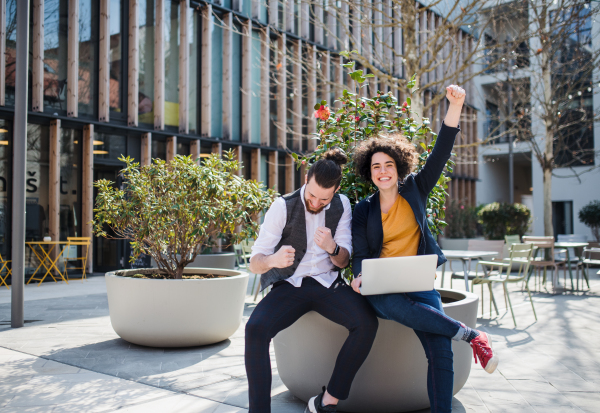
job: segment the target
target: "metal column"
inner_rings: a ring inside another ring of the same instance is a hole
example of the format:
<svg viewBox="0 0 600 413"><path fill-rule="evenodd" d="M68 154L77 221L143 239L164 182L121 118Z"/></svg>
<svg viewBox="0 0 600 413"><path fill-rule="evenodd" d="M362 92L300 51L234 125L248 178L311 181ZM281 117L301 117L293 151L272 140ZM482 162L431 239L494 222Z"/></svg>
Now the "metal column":
<svg viewBox="0 0 600 413"><path fill-rule="evenodd" d="M29 21L30 1L17 1L17 20L15 101L14 132L13 143L14 147L13 158L12 248L11 326L15 328L22 327L24 323L24 290L25 220L26 200L25 190L26 186L26 159L27 137L27 105L28 85Z"/></svg>

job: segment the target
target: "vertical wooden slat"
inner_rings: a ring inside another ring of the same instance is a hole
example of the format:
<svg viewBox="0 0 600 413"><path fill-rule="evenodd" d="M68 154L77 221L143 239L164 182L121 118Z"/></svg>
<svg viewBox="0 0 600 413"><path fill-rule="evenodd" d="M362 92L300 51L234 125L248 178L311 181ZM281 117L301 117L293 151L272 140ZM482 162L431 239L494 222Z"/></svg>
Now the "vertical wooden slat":
<svg viewBox="0 0 600 413"><path fill-rule="evenodd" d="M213 23L212 7L209 3L203 10L202 29L202 40L201 47L202 51L201 70L201 132L202 136L211 136L212 130L212 115L211 111L212 89L212 78L212 30L211 26Z"/></svg>
<svg viewBox="0 0 600 413"><path fill-rule="evenodd" d="M363 52L361 47L362 43L361 24L362 13L361 6L361 0L353 0L352 21L352 37L353 49L357 51L359 55Z"/></svg>
<svg viewBox="0 0 600 413"><path fill-rule="evenodd" d="M227 13L223 15L223 23L224 27L222 31L223 35L222 48L222 118L222 135L223 139L228 140L232 139L233 120L232 115L233 104L232 99L232 67L233 63L232 50L232 13Z"/></svg>
<svg viewBox="0 0 600 413"><path fill-rule="evenodd" d="M308 144L308 151L313 152L316 148L317 142L315 139L311 139L312 135L311 134L316 132L316 121L313 115L314 107L317 102L317 63L316 46L309 44L307 52L307 65L308 71L307 88L308 124L308 133L309 137Z"/></svg>
<svg viewBox="0 0 600 413"><path fill-rule="evenodd" d="M337 49L337 38L338 40L337 31L337 11L336 6L334 0L327 0L327 27L328 31L327 38L327 47L331 49Z"/></svg>
<svg viewBox="0 0 600 413"><path fill-rule="evenodd" d="M109 26L110 16L110 0L100 0L99 42L99 67L98 80L99 84L98 95L98 109L99 121L104 122L109 122L110 95L110 64L109 60L110 42L110 30Z"/></svg>
<svg viewBox="0 0 600 413"><path fill-rule="evenodd" d="M201 144L200 140L197 140L197 139L190 142L190 156L191 154L193 160L197 162L200 158L201 148Z"/></svg>
<svg viewBox="0 0 600 413"><path fill-rule="evenodd" d="M278 17L279 13L278 7L279 9L279 0L267 0L268 10L268 24L271 25L276 28L279 28L279 21Z"/></svg>
<svg viewBox="0 0 600 413"><path fill-rule="evenodd" d="M177 154L177 137L175 136L171 136L167 138L167 145L166 161L169 162L173 160Z"/></svg>
<svg viewBox="0 0 600 413"><path fill-rule="evenodd" d="M325 51L322 53L322 57L321 68L322 72L321 77L323 81L323 90L321 91L324 94L318 98L325 99L331 106L333 102L330 97L331 91L331 83L330 72L331 74L330 65L330 55L329 51Z"/></svg>
<svg viewBox="0 0 600 413"><path fill-rule="evenodd" d="M333 81L335 86L334 91L336 99L342 96L344 87L344 82L343 75L344 77L343 68L341 65L343 61L343 56L339 56L333 60L332 64L334 65L333 70L334 68L334 77ZM341 108L342 104L341 102L336 102L335 105L336 108Z"/></svg>
<svg viewBox="0 0 600 413"><path fill-rule="evenodd" d="M242 145L238 145L233 148L234 156L234 160L237 161L240 166L236 173L238 176L242 176L243 168L244 167L242 157ZM213 149L214 151L214 147L213 145Z"/></svg>
<svg viewBox="0 0 600 413"><path fill-rule="evenodd" d="M165 27L164 4L164 0L156 0L155 24L154 65L155 76L154 81L154 130L164 130L165 81L165 59L164 36Z"/></svg>
<svg viewBox="0 0 600 413"><path fill-rule="evenodd" d="M128 123L129 126L138 126L139 72L139 27L138 22L139 4L139 0L129 0L129 13L128 46L128 100L127 105L128 109L127 113Z"/></svg>
<svg viewBox="0 0 600 413"><path fill-rule="evenodd" d="M146 166L151 164L151 158L152 150L151 152L152 140L152 133L143 133L141 139L141 165Z"/></svg>
<svg viewBox="0 0 600 413"><path fill-rule="evenodd" d="M243 26L241 69L241 115L241 141L249 144L252 140L251 133L251 122L252 117L251 106L251 98L252 82L251 78L252 72L252 20L249 19Z"/></svg>
<svg viewBox="0 0 600 413"><path fill-rule="evenodd" d="M289 194L295 190L295 182L294 175L295 169L294 160L291 155L286 155L285 174L285 192Z"/></svg>
<svg viewBox="0 0 600 413"><path fill-rule="evenodd" d="M382 26L383 22L382 9L384 0L373 0L373 4L374 12L373 10L374 32L374 61L379 65L383 60L383 28Z"/></svg>
<svg viewBox="0 0 600 413"><path fill-rule="evenodd" d="M277 66L278 74L277 109L278 126L277 130L278 140L278 147L282 148L286 148L287 144L287 65L287 59L286 55L287 37L285 33L282 33L278 40L278 64Z"/></svg>
<svg viewBox="0 0 600 413"><path fill-rule="evenodd" d="M341 6L338 24L340 25L340 31L339 35L340 49L338 50L349 50L349 39L348 35L350 27L349 18L349 6L348 1L342 1Z"/></svg>
<svg viewBox="0 0 600 413"><path fill-rule="evenodd" d="M261 145L269 146L270 142L270 73L271 69L270 48L270 41L269 28L265 27L260 33L261 43L261 90L260 94L261 98L261 113L260 117L261 133Z"/></svg>
<svg viewBox="0 0 600 413"><path fill-rule="evenodd" d="M84 126L83 131L82 147L83 151L82 164L82 236L92 238L93 234L92 232L93 208L94 204L93 193L93 147L94 125L90 124ZM87 260L87 270L89 273L93 272L93 254L94 248L90 247L88 251Z"/></svg>
<svg viewBox="0 0 600 413"><path fill-rule="evenodd" d="M284 0L285 14L285 26L281 29L290 33L295 33L295 23L294 19L295 15L294 14L295 0Z"/></svg>
<svg viewBox="0 0 600 413"><path fill-rule="evenodd" d="M67 117L78 117L78 105L79 57L79 1L69 1L68 8L68 59L67 82Z"/></svg>
<svg viewBox="0 0 600 413"><path fill-rule="evenodd" d="M303 120L302 111L302 85L303 81L302 72L302 40L298 39L295 43L294 50L294 80L293 78L294 85L293 90L294 88L293 108L292 108L294 128L293 143L293 150L298 151L302 151L302 118Z"/></svg>
<svg viewBox="0 0 600 413"><path fill-rule="evenodd" d="M32 111L37 112L43 111L43 93L44 71L43 65L44 51L44 0L33 0L32 5L32 18L33 22L32 35L32 83L31 87L32 91ZM6 48L6 0L1 0L1 4L2 11L0 15L1 20L0 25L1 36L0 43L0 75L0 105L5 106L5 78L6 74L5 66L6 60L5 56Z"/></svg>
<svg viewBox="0 0 600 413"><path fill-rule="evenodd" d="M220 143L213 143L212 146L211 151L213 154L217 154L222 157L222 144ZM217 239L216 242L215 252L220 252L221 250L221 239Z"/></svg>
<svg viewBox="0 0 600 413"><path fill-rule="evenodd" d="M260 182L262 178L261 175L261 164L260 166L261 158L261 148L253 148L251 151L251 180L255 180Z"/></svg>
<svg viewBox="0 0 600 413"><path fill-rule="evenodd" d="M60 145L61 123L60 119L50 120L49 141L49 212L48 227L49 235L53 241L58 241L60 233Z"/></svg>
<svg viewBox="0 0 600 413"><path fill-rule="evenodd" d="M310 23L310 0L300 0L300 36L305 39L309 39Z"/></svg>
<svg viewBox="0 0 600 413"><path fill-rule="evenodd" d="M384 68L389 74L393 74L392 61L393 57L392 42L392 30L391 23L392 7L393 5L392 0L384 0L383 17L383 41L382 39L384 50L384 56L383 60L384 64Z"/></svg>
<svg viewBox="0 0 600 413"><path fill-rule="evenodd" d="M362 51L364 58L368 61L372 63L373 61L373 53L372 34L373 30L372 19L373 15L372 4L371 0L363 0L363 15L365 20L365 24L361 26L362 46Z"/></svg>
<svg viewBox="0 0 600 413"><path fill-rule="evenodd" d="M5 83L6 71L6 60L5 56L6 50L6 0L0 0L0 72L0 106L5 106L5 93L6 87ZM33 10L32 11L34 18L34 33L33 31L34 43L36 38L35 23L36 6L34 0ZM35 59L35 45L33 51L34 61ZM39 35L39 28L38 33Z"/></svg>
<svg viewBox="0 0 600 413"><path fill-rule="evenodd" d="M267 182L268 187L278 191L278 151L272 151L268 155L269 168L268 184Z"/></svg>
<svg viewBox="0 0 600 413"><path fill-rule="evenodd" d="M324 24L323 1L325 0L313 0L314 24L314 42L323 45L324 43L324 39L323 22Z"/></svg>
<svg viewBox="0 0 600 413"><path fill-rule="evenodd" d="M398 77L402 77L403 72L402 55L403 57L402 48L402 27L398 24L393 30L392 37L393 35L394 52L393 56L394 76ZM393 16L394 22L401 22L401 11L395 7L393 11Z"/></svg>
<svg viewBox="0 0 600 413"><path fill-rule="evenodd" d="M193 12L190 8L189 0L182 0L179 5L180 15L180 22L179 67L179 133L189 134L189 70L189 36L190 38L188 19L189 21L189 14Z"/></svg>

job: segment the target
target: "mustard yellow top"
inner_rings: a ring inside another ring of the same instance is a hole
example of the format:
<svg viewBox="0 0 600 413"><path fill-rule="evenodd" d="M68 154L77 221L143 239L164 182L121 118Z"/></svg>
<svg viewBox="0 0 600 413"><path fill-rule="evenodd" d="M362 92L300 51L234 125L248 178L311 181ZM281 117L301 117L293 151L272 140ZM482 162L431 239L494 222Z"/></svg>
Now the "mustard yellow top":
<svg viewBox="0 0 600 413"><path fill-rule="evenodd" d="M420 240L420 229L414 215L412 209L409 204L403 197L399 195L396 201L387 214L381 213L383 230L383 244L380 258L391 257L416 256Z"/></svg>

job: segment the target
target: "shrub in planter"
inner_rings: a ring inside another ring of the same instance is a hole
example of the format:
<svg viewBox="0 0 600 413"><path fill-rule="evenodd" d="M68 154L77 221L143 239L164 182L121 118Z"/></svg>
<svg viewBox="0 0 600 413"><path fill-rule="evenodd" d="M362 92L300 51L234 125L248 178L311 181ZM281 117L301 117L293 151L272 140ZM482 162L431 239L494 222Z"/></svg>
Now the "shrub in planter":
<svg viewBox="0 0 600 413"><path fill-rule="evenodd" d="M181 279L184 268L217 239L226 235L232 244L256 236L258 225L252 216L268 208L275 196L274 190L264 190L259 182L246 180L235 173L241 167L230 150L222 158L215 154L198 164L189 156L177 156L170 163L155 158L150 166L141 166L128 157L119 158L127 165L121 172L126 183L124 189L116 189L109 180L99 180L94 184L98 191L94 213L94 233L98 236L108 237L105 225L111 228L117 238L130 240L132 249L131 262L142 253L149 255L155 260L160 270L173 279ZM236 225L240 230L235 232Z"/></svg>
<svg viewBox="0 0 600 413"><path fill-rule="evenodd" d="M594 236L597 242L600 242L600 200L595 200L586 205L580 210L578 215L581 222L585 225L591 228L593 236Z"/></svg>
<svg viewBox="0 0 600 413"><path fill-rule="evenodd" d="M446 217L447 227L444 229L443 234L445 238L451 238L455 239L460 238L473 238L477 236L477 208L465 206L461 203L451 199L446 211Z"/></svg>
<svg viewBox="0 0 600 413"><path fill-rule="evenodd" d="M479 210L478 215L479 221L482 225L483 232L486 239L495 240L503 240L505 235L518 235L523 236L529 228L531 216L531 211L525 205L516 203L516 204L501 203L495 202L484 206Z"/></svg>

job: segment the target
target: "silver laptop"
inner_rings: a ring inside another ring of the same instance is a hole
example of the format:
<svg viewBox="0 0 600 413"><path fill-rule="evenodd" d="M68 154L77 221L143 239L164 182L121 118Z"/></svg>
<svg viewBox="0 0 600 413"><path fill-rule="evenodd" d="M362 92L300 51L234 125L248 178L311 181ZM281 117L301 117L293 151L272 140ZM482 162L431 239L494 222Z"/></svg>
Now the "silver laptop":
<svg viewBox="0 0 600 413"><path fill-rule="evenodd" d="M405 257L399 257L372 259L365 259L362 263L362 285L360 290L363 295L370 295L426 291L433 290L435 281L438 255L433 254L431 255L425 255Z"/></svg>

